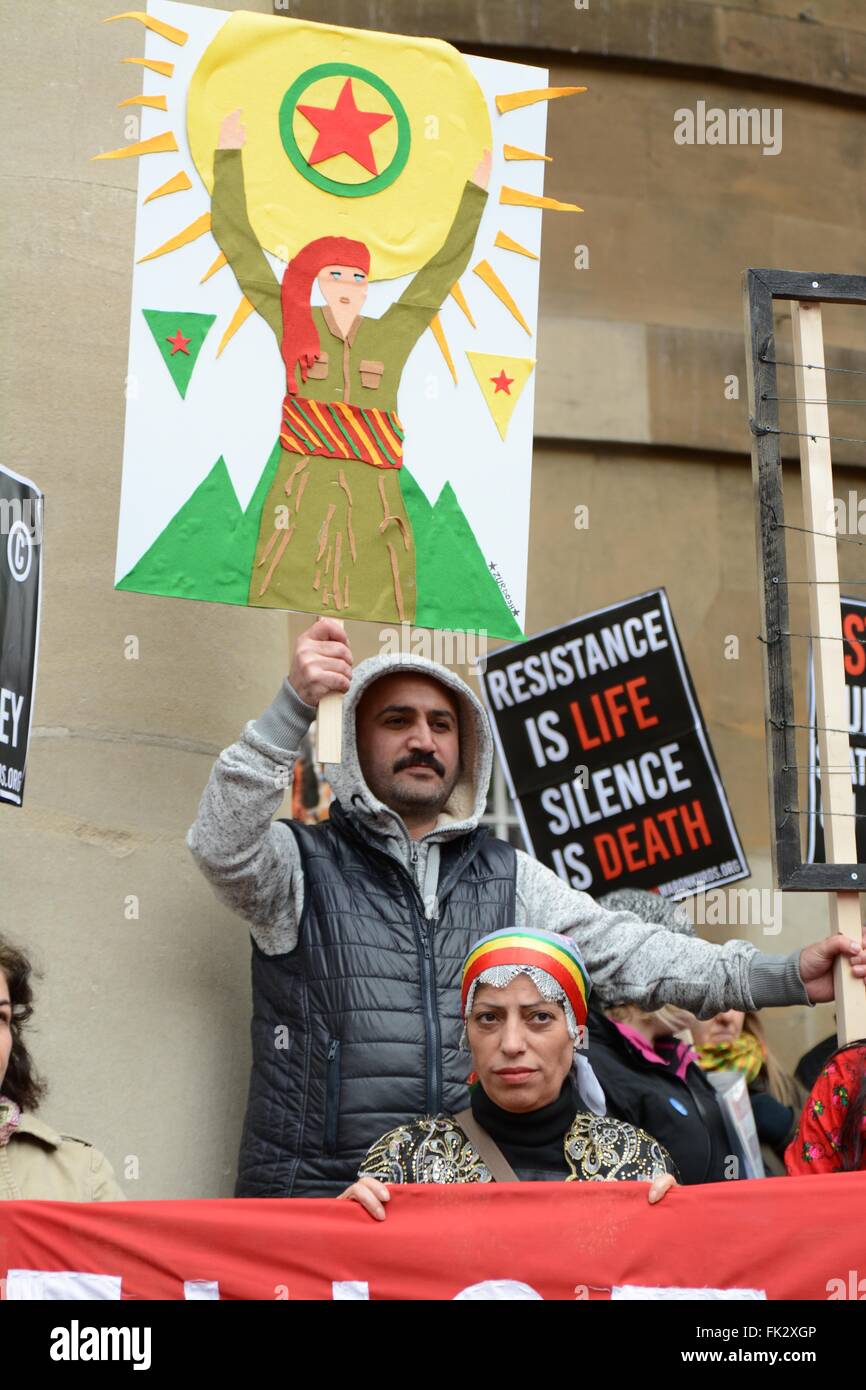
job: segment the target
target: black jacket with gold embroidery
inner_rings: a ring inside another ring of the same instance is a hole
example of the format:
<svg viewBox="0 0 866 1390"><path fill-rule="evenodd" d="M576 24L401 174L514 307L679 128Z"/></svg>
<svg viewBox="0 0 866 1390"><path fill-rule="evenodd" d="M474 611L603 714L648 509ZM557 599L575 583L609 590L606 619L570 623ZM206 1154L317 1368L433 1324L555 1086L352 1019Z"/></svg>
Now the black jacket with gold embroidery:
<svg viewBox="0 0 866 1390"><path fill-rule="evenodd" d="M387 1132L371 1147L360 1168L358 1177L369 1176L386 1183L434 1183L493 1182L492 1174L457 1121L448 1115L422 1118ZM677 1171L665 1149L646 1132L620 1120L578 1112L563 1137L563 1181L646 1181ZM512 1165L521 1180L555 1179L558 1174L529 1172Z"/></svg>

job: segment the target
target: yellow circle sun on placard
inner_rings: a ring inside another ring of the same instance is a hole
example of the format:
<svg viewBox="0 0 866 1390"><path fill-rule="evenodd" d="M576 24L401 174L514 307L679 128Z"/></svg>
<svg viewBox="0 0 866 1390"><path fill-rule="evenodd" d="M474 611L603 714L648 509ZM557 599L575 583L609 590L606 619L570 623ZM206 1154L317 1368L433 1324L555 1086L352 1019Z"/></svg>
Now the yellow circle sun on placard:
<svg viewBox="0 0 866 1390"><path fill-rule="evenodd" d="M213 155L223 117L240 107L246 134L243 159L248 214L255 233L266 250L286 260L312 239L337 234L365 241L371 252L371 279L387 279L417 271L441 245L451 225L464 185L493 139L484 95L459 51L444 42L360 31L238 12L231 15L201 58L190 82L187 115L189 145L195 165L210 193L213 187Z"/></svg>

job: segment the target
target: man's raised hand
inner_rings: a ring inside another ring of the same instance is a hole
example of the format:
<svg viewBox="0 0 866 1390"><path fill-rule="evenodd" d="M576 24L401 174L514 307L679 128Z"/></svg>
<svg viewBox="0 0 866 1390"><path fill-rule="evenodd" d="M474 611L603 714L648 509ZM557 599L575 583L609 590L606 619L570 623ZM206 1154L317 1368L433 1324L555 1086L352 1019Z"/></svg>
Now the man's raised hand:
<svg viewBox="0 0 866 1390"><path fill-rule="evenodd" d="M345 631L339 620L321 616L297 641L288 680L302 701L315 708L326 694L343 693L349 689L352 673L352 654Z"/></svg>
<svg viewBox="0 0 866 1390"><path fill-rule="evenodd" d="M472 175L471 181L484 189L488 187L491 169L492 158L490 150L485 150Z"/></svg>
<svg viewBox="0 0 866 1390"><path fill-rule="evenodd" d="M225 117L221 124L217 148L222 150L243 148L246 138L246 131L241 122L241 110L237 109Z"/></svg>

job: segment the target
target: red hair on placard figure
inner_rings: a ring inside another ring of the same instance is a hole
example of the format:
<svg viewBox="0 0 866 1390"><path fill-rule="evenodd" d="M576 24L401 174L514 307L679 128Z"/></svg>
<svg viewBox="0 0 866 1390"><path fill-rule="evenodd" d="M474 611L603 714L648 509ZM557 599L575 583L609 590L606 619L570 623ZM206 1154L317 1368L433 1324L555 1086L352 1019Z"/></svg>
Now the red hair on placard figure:
<svg viewBox="0 0 866 1390"><path fill-rule="evenodd" d="M320 354L319 336L313 318L310 298L312 281L318 278L323 294L331 307L334 299L346 306L352 302L357 314L366 296L370 266L370 251L363 242L337 236L328 236L315 239L302 248L289 263L283 277L281 291L283 330L281 353L285 364L288 394L296 395L300 389L296 373L299 368L302 382L306 382L309 370Z"/></svg>

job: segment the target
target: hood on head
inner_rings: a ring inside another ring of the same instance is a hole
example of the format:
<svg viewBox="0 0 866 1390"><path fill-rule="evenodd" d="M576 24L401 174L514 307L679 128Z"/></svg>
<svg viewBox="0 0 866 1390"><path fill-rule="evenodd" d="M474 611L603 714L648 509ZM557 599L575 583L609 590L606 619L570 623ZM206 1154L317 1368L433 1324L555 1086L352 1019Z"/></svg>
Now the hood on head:
<svg viewBox="0 0 866 1390"><path fill-rule="evenodd" d="M389 653L366 658L354 670L350 690L343 696L342 762L325 764L325 775L343 809L363 821L368 827L381 833L393 833L398 815L377 798L366 784L359 760L356 732L356 717L359 701L369 686L382 677L402 671L432 677L452 693L458 705L460 773L442 813L453 824L447 828L464 831L475 827L485 810L492 767L493 745L487 715L480 701L463 680L446 667L426 658L409 653Z"/></svg>

